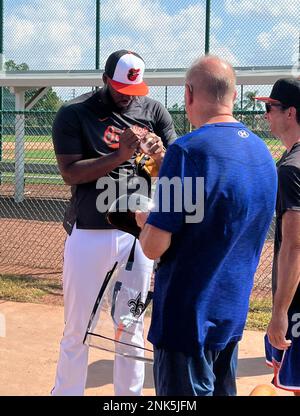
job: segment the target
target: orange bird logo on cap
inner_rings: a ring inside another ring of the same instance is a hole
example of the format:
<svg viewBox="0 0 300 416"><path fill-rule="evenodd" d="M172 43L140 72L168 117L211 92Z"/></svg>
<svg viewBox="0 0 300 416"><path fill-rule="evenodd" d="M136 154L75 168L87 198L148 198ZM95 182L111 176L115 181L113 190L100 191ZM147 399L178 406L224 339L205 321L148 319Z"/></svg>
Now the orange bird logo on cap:
<svg viewBox="0 0 300 416"><path fill-rule="evenodd" d="M135 81L139 75L140 71L140 69L131 68L128 72L127 76L130 81Z"/></svg>

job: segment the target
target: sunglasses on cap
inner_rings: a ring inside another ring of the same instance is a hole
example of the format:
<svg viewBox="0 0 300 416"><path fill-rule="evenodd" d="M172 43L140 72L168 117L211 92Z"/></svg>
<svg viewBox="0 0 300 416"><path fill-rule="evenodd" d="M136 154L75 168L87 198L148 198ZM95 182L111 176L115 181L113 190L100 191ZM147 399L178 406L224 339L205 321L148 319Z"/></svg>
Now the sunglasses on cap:
<svg viewBox="0 0 300 416"><path fill-rule="evenodd" d="M285 110L290 107L288 107L283 105L284 104L278 103L265 103L266 111L268 113L270 112L272 107L279 107L283 110Z"/></svg>

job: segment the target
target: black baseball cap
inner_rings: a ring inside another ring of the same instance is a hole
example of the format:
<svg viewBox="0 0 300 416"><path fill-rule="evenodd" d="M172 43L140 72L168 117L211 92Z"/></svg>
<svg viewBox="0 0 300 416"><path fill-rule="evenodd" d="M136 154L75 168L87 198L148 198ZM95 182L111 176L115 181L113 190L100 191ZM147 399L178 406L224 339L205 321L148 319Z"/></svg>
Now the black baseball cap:
<svg viewBox="0 0 300 416"><path fill-rule="evenodd" d="M149 91L148 87L143 80L145 65L143 58L141 56L134 52L126 50L120 50L111 54L108 58L105 65L105 73L108 78L108 82L114 90L126 95L141 96L147 95Z"/></svg>
<svg viewBox="0 0 300 416"><path fill-rule="evenodd" d="M294 78L283 78L276 81L272 89L271 93L269 97L255 97L256 100L264 101L264 102L272 104L273 103L279 103L286 107L293 107L300 108L300 79Z"/></svg>

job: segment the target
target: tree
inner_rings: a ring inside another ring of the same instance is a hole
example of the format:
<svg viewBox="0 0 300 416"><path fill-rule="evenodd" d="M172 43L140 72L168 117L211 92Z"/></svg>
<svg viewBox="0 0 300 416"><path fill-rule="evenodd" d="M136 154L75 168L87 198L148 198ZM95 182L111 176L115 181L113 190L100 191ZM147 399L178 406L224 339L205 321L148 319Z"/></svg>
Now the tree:
<svg viewBox="0 0 300 416"><path fill-rule="evenodd" d="M4 67L6 71L27 71L29 70L29 66L26 63L16 64L13 60L9 60L5 62Z"/></svg>
<svg viewBox="0 0 300 416"><path fill-rule="evenodd" d="M169 111L172 117L175 129L178 136L181 136L185 134L189 131L189 127L190 125L186 115L185 106L183 102L180 106L178 103L176 103L171 106L173 107L168 107L168 111Z"/></svg>
<svg viewBox="0 0 300 416"><path fill-rule="evenodd" d="M56 112L61 105L62 101L54 90L51 87L48 92L37 102L33 108L33 110L40 111L54 111ZM18 64L12 59L5 62L4 67L6 71L28 71L29 67L27 63ZM25 96L25 100L28 101L34 96L38 89L31 89L26 91Z"/></svg>
<svg viewBox="0 0 300 416"><path fill-rule="evenodd" d="M243 108L244 110L261 111L263 110L263 106L261 102L256 100L255 99L256 96L258 96L258 90L254 90L256 91L248 91L245 93L245 97L243 100Z"/></svg>
<svg viewBox="0 0 300 416"><path fill-rule="evenodd" d="M259 90L254 90L256 91L248 91L244 94L243 105L243 110L248 111L252 111L253 113L254 114L246 115L244 118L244 122L249 126L251 126L251 129L255 129L258 119L257 121L257 116L255 113L258 111L263 111L263 104L259 101L255 100L255 97L258 96Z"/></svg>

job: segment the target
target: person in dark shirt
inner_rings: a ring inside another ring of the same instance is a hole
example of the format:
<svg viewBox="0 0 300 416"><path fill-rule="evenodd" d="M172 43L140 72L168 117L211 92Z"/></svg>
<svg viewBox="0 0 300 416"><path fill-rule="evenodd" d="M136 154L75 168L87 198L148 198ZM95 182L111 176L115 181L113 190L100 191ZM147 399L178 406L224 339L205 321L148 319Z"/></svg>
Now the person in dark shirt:
<svg viewBox="0 0 300 416"><path fill-rule="evenodd" d="M271 320L268 327L265 339L267 365L273 366L274 372L273 385L286 390L293 391L295 395L300 396L300 262L300 80L293 78L284 78L277 81L274 85L269 97L256 97L266 103L266 118L270 125L272 133L281 140L286 150L277 164L278 180L278 188L276 208L276 221L272 275L273 306Z"/></svg>
<svg viewBox="0 0 300 416"><path fill-rule="evenodd" d="M154 210L150 214L144 227L143 222L147 214L143 212L136 213L138 225L143 228L140 235L140 243L145 254L152 259L161 258L155 278L152 318L148 338L154 346L154 378L157 395L213 396L236 395L236 378L238 343L242 337L248 311L249 301L254 276L265 239L275 208L277 178L275 164L265 143L245 126L233 118L232 111L236 95L234 70L228 62L213 56L205 56L196 60L186 73L185 100L189 121L197 128L191 133L177 139L168 149L160 171ZM164 209L165 183L178 177L176 191L170 194L170 210ZM179 201L185 201L180 208Z"/></svg>
<svg viewBox="0 0 300 416"><path fill-rule="evenodd" d="M133 247L134 237L115 228L105 220L108 207L103 204L101 197L105 191L100 180L110 178L112 186L107 196L117 198L122 180L126 180L126 186L136 175L136 167L134 161L142 146L146 144L146 151L159 169L165 153L165 148L176 136L171 116L161 103L147 97L148 87L143 81L144 60L136 53L121 49L111 54L107 60L103 77L104 87L94 94L84 95L64 105L58 112L53 125L53 142L58 165L64 181L71 186L72 196L64 218L64 227L68 234L65 246L64 258L63 281L65 316L65 327L61 343L55 383L51 395L83 395L87 376L88 356L88 346L83 343L85 333L97 295L107 273L113 266L116 261L123 261ZM116 395L141 395L144 377L144 363L116 354L114 365L114 383ZM132 281L139 282L139 290L143 293L149 289L153 263L143 255L137 240L135 247L135 264L140 266L130 272ZM134 334L134 344L143 346L143 328L140 324ZM128 343L133 342L124 331L121 341ZM141 270L136 277L137 270Z"/></svg>

